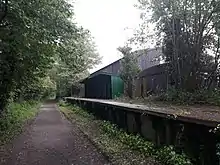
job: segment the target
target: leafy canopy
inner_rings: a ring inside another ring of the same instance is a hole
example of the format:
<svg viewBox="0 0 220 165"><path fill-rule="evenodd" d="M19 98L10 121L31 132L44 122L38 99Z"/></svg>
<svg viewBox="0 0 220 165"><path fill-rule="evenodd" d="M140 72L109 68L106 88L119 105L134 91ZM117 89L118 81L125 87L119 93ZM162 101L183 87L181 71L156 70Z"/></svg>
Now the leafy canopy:
<svg viewBox="0 0 220 165"><path fill-rule="evenodd" d="M89 32L76 24L72 21L74 17L73 7L66 0L38 0L34 1L30 0L19 0L21 1L10 0L8 4L8 9L6 17L0 23L0 88L0 109L4 108L10 99L14 100L39 98L49 91L53 91L56 87L56 81L62 77L52 74L51 73L51 69L58 65L59 71L63 70L70 75L69 77L73 78L73 75L83 72L90 68L98 62L99 58L91 39Z"/></svg>

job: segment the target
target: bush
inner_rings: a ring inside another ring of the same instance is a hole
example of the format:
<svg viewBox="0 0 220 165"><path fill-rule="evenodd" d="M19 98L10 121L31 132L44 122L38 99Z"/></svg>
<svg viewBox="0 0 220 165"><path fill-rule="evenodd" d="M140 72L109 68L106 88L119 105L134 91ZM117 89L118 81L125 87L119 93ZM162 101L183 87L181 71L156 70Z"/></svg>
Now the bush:
<svg viewBox="0 0 220 165"><path fill-rule="evenodd" d="M205 89L203 90L194 91L193 93L182 90L177 90L173 88L170 88L170 89L156 96L156 100L159 101L163 101L180 104L205 104L216 105L220 105L220 90L214 90L210 91Z"/></svg>
<svg viewBox="0 0 220 165"><path fill-rule="evenodd" d="M27 101L29 102L17 103L12 103L7 106L5 110L2 114L0 120L0 144L3 143L4 143L11 139L16 133L21 131L22 129L22 124L27 120L35 116L37 109L38 102L32 101Z"/></svg>

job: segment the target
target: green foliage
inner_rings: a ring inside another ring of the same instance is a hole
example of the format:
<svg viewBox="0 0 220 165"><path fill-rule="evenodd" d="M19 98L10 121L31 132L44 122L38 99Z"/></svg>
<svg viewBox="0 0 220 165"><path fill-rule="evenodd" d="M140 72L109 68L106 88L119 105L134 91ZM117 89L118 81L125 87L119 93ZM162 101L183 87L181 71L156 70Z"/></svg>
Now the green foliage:
<svg viewBox="0 0 220 165"><path fill-rule="evenodd" d="M38 102L34 101L27 101L29 102L16 103L12 103L7 106L5 111L1 114L0 123L0 144L7 142L16 134L20 132L25 121L34 117L37 112L37 107L39 104Z"/></svg>
<svg viewBox="0 0 220 165"><path fill-rule="evenodd" d="M136 75L137 77L137 75L140 70L138 64L137 57L135 53L131 53L131 48L125 47L119 47L118 49L123 55L123 57L121 61L122 68L121 66L121 71L120 75L123 80L127 82L128 81L134 80L133 79Z"/></svg>
<svg viewBox="0 0 220 165"><path fill-rule="evenodd" d="M59 100L58 105L61 107L69 107L70 104L67 103L63 100Z"/></svg>
<svg viewBox="0 0 220 165"><path fill-rule="evenodd" d="M103 121L95 118L90 113L90 117L84 117L75 113L74 111L64 106L60 106L60 111L64 114L67 119L74 123L74 125L78 127L95 145L105 156L107 156L111 163L111 164L126 165L136 165L145 164L158 165L152 157L147 157L146 160L144 155L139 153L140 152L135 152L130 149L124 144L117 139L116 139L103 131L101 126Z"/></svg>
<svg viewBox="0 0 220 165"><path fill-rule="evenodd" d="M86 118L94 118L94 116L86 111L81 109L80 107L75 105L69 104L64 101L59 101L59 106L63 107L67 107L66 108L73 111L74 113Z"/></svg>
<svg viewBox="0 0 220 165"><path fill-rule="evenodd" d="M134 37L141 45L150 45L149 39L154 38L155 46L163 47L163 54L161 55L163 59L167 64L167 69L166 69L168 80L167 86L171 85L177 89L190 92L196 92L205 88L209 90L215 90L215 88L219 86L219 74L220 44L220 25L219 21L220 17L220 0L169 0L138 0L138 6L141 11L141 15L142 23ZM154 26L153 32L148 31L151 26Z"/></svg>
<svg viewBox="0 0 220 165"><path fill-rule="evenodd" d="M29 92L29 89L33 89L36 93L39 89L38 85L40 80L46 76L48 70L51 66L53 61L52 57L54 56L57 40L62 38L65 30L71 31L66 27L70 27L70 22L67 21L71 14L70 7L66 2L61 0L57 1L51 1L47 0L41 1L34 1L27 0L23 1L11 1L7 15L2 23L0 34L1 44L0 75L0 97L1 103L0 108L4 108L12 92L16 93L19 99L24 93L22 92ZM76 29L76 27L72 25L72 29Z"/></svg>
<svg viewBox="0 0 220 165"><path fill-rule="evenodd" d="M117 139L131 149L137 151L141 152L143 154L147 157L149 156L154 158L159 161L165 165L192 165L191 161L190 160L184 153L180 154L176 153L174 148L171 146L166 146L159 148L155 146L152 142L147 141L139 135L128 134L128 133L121 129L119 129L117 125L113 124L108 121L102 121L101 119L100 124L100 128L102 129L103 133L114 139ZM74 113L91 120L94 120L95 118L92 114L75 105L69 104L65 102L62 101L58 104L62 107L66 107L68 109L73 111Z"/></svg>
<svg viewBox="0 0 220 165"><path fill-rule="evenodd" d="M177 154L172 146L167 146L169 147L164 147L156 151L156 155L155 153L157 160L158 160L162 163L164 164L171 165L192 165L192 164L185 154Z"/></svg>
<svg viewBox="0 0 220 165"><path fill-rule="evenodd" d="M138 135L135 135L129 134L124 131L120 129L115 125L107 121L104 121L102 125L102 129L111 136L112 136L117 139L119 139L122 143L126 144L129 148L133 149L145 154L147 156L152 156L154 157L162 163L166 165L192 165L192 164L185 154L177 154L172 146L167 146L157 149L152 142L148 142Z"/></svg>
<svg viewBox="0 0 220 165"><path fill-rule="evenodd" d="M133 96L133 81L136 76L137 76L140 71L140 70L137 59L137 54L131 52L131 48L127 47L119 47L118 50L123 54L123 58L121 60L120 76L124 83L126 95L127 97L128 95L131 99Z"/></svg>
<svg viewBox="0 0 220 165"><path fill-rule="evenodd" d="M83 29L80 29L78 33L80 34L77 39L77 40L73 38L67 40L62 44L64 45L59 45L55 60L56 61L52 69L51 69L49 74L52 80L56 83L56 84L57 93L56 91L57 97L69 96L72 95L72 86L79 86L78 82L82 79L86 78L89 74L88 70L93 68L93 66L98 64L99 63L100 63L101 58L97 52L95 44L91 35L89 32Z"/></svg>
<svg viewBox="0 0 220 165"><path fill-rule="evenodd" d="M77 81L80 73L84 73L99 61L99 57L97 53L91 36L89 32L73 22L74 18L73 6L69 4L66 0L42 0L40 1L24 0L17 1L13 0L8 5L8 9L7 14L3 21L0 22L0 42L1 46L0 51L1 58L0 59L0 110L4 109L10 99L15 101L20 100L26 100L39 98L48 96L61 86L63 86L68 90L71 83Z"/></svg>
<svg viewBox="0 0 220 165"><path fill-rule="evenodd" d="M149 142L145 140L141 137L138 135L133 135L129 134L122 130L118 128L115 124L111 124L111 123L107 121L103 121L102 125L102 129L111 136L112 136L118 139L123 143L130 147L131 149L140 151L140 152L145 154L147 156L151 156L154 151L154 147L153 143Z"/></svg>
<svg viewBox="0 0 220 165"><path fill-rule="evenodd" d="M220 105L220 91L218 90L199 90L192 93L193 92L189 92L182 90L177 90L174 88L170 88L165 92L161 93L154 98L158 101L165 101L173 103L182 104L205 104L216 105Z"/></svg>

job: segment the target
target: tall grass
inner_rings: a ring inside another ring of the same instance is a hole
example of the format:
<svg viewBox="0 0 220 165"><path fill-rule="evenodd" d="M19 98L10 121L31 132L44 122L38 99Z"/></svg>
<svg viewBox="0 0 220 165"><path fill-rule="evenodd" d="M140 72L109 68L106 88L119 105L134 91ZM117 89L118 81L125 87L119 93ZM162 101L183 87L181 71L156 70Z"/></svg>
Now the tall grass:
<svg viewBox="0 0 220 165"><path fill-rule="evenodd" d="M0 118L0 145L4 144L12 139L14 136L22 131L22 127L25 122L35 116L37 112L37 108L39 104L39 102L33 101L29 101L27 102L17 103L13 103L9 104L1 115Z"/></svg>

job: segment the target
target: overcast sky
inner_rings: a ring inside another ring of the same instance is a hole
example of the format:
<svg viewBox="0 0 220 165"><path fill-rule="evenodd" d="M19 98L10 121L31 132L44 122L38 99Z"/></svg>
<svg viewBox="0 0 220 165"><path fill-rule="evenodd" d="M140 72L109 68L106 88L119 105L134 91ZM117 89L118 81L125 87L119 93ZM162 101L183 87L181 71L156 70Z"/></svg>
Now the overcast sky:
<svg viewBox="0 0 220 165"><path fill-rule="evenodd" d="M121 54L116 50L118 46L123 46L126 41L132 34L133 29L138 26L139 20L139 14L138 10L134 6L137 0L76 0L74 5L75 9L76 22L86 28L90 30L92 35L95 39L95 44L96 42L98 52L103 58L102 63L91 71L92 72L102 67L107 65L121 57ZM125 30L126 27L132 30Z"/></svg>

